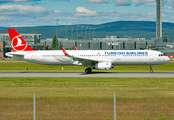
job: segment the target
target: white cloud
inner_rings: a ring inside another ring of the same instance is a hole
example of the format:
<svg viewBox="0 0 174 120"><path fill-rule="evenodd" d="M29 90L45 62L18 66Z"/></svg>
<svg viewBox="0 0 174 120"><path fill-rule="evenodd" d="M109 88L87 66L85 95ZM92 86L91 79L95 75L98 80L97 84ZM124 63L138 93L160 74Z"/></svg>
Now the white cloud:
<svg viewBox="0 0 174 120"><path fill-rule="evenodd" d="M137 21L141 20L146 21L155 21L156 19L156 13L154 12L130 12L124 13L116 11L112 11L104 10L106 11L97 12L93 10L87 9L86 7L82 6L77 7L74 11L75 12L62 11L58 9L56 10L47 10L45 7L39 6L19 5L0 5L0 21L1 25L8 26L16 25L17 26L31 26L52 25L56 25L56 23L55 19L59 18L59 25L67 24L67 22L70 24L99 24L107 22L118 21L123 21L128 20ZM163 21L173 22L174 17L174 13L168 10L168 11L163 10ZM137 6L141 4L148 5L153 4L153 0L147 0L146 2L142 0L138 1L136 0L132 0ZM115 0L113 1L118 3L115 5L126 5L130 4L131 0ZM166 6L162 6L168 9L174 9L173 4L163 3ZM168 2L172 3L173 2L168 0Z"/></svg>
<svg viewBox="0 0 174 120"><path fill-rule="evenodd" d="M156 13L155 12L149 13L145 12L139 13L130 12L128 13L121 13L119 17L123 20L139 21L155 21L156 19L156 14L155 16Z"/></svg>
<svg viewBox="0 0 174 120"><path fill-rule="evenodd" d="M147 6L155 6L156 4L156 0L131 0L131 2L136 4L137 6L143 4Z"/></svg>
<svg viewBox="0 0 174 120"><path fill-rule="evenodd" d="M55 12L51 12L50 10L50 14L54 14L54 16L58 16L56 15L61 16L67 16L65 17L69 16L67 17L73 16L73 13L64 11L56 10L53 11Z"/></svg>
<svg viewBox="0 0 174 120"><path fill-rule="evenodd" d="M115 17L120 15L120 13L116 11L111 12L107 11L103 11L101 12L100 12L98 16L106 16L104 17L108 16L112 16Z"/></svg>
<svg viewBox="0 0 174 120"><path fill-rule="evenodd" d="M110 3L110 0L87 0L87 2L94 3Z"/></svg>
<svg viewBox="0 0 174 120"><path fill-rule="evenodd" d="M77 7L75 12L75 16L93 16L97 15L97 12L95 11L90 10L86 8L83 6L81 7Z"/></svg>
<svg viewBox="0 0 174 120"><path fill-rule="evenodd" d="M41 15L45 13L46 13L46 9L44 7L38 6L29 6L25 5L27 6L19 5L4 5L0 6L0 15L14 15L18 16L22 15L29 16L36 16Z"/></svg>
<svg viewBox="0 0 174 120"><path fill-rule="evenodd" d="M0 4L1 3L14 2L29 2L40 1L42 0L0 0Z"/></svg>
<svg viewBox="0 0 174 120"><path fill-rule="evenodd" d="M132 4L136 4L136 6L144 5L147 6L151 6L155 7L156 5L156 0L113 0L115 5L118 6L131 6ZM170 9L174 9L174 0L162 0L162 6L163 4L164 8L168 9L172 10ZM85 0L89 3L109 3L112 1L110 0Z"/></svg>
<svg viewBox="0 0 174 120"><path fill-rule="evenodd" d="M162 3L164 7L164 8L169 9L169 10L174 9L174 0L163 0Z"/></svg>
<svg viewBox="0 0 174 120"><path fill-rule="evenodd" d="M156 0L132 0L130 1L138 6L144 4L142 5L149 6L156 6ZM163 4L164 8L169 9L173 9L174 7L174 0L162 0L162 6Z"/></svg>
<svg viewBox="0 0 174 120"><path fill-rule="evenodd" d="M166 5L164 6L166 9L170 9L170 10L174 8L171 6Z"/></svg>
<svg viewBox="0 0 174 120"><path fill-rule="evenodd" d="M130 6L132 4L128 1L130 0L114 0L114 4L117 6Z"/></svg>
<svg viewBox="0 0 174 120"><path fill-rule="evenodd" d="M6 20L8 18L1 16L0 17L0 22L2 20Z"/></svg>
<svg viewBox="0 0 174 120"><path fill-rule="evenodd" d="M70 0L58 0L61 1L65 1L70 2ZM55 1L56 1L57 0L55 0Z"/></svg>
<svg viewBox="0 0 174 120"><path fill-rule="evenodd" d="M59 14L62 13L64 12L59 10L54 10L56 14L57 13Z"/></svg>

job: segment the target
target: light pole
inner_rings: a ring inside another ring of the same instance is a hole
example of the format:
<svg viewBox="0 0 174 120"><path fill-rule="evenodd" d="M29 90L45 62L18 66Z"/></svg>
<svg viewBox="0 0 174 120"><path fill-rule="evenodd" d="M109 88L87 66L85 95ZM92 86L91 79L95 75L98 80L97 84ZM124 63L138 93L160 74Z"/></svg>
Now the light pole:
<svg viewBox="0 0 174 120"><path fill-rule="evenodd" d="M89 26L89 40L90 38L90 30L91 28Z"/></svg>
<svg viewBox="0 0 174 120"><path fill-rule="evenodd" d="M66 30L66 38L68 38L67 35L67 29L68 23L67 21Z"/></svg>
<svg viewBox="0 0 174 120"><path fill-rule="evenodd" d="M78 27L81 25L77 25L77 40L78 38Z"/></svg>
<svg viewBox="0 0 174 120"><path fill-rule="evenodd" d="M85 40L86 38L86 29L89 27L85 27Z"/></svg>
<svg viewBox="0 0 174 120"><path fill-rule="evenodd" d="M85 26L81 26L81 36L82 38L80 39L83 39L82 32L82 28Z"/></svg>
<svg viewBox="0 0 174 120"><path fill-rule="evenodd" d="M60 20L56 19L57 23L56 30L56 50L58 50L58 21Z"/></svg>
<svg viewBox="0 0 174 120"><path fill-rule="evenodd" d="M73 25L75 24L72 24L71 27L71 34L73 40Z"/></svg>
<svg viewBox="0 0 174 120"><path fill-rule="evenodd" d="M94 38L94 30L97 28L92 28L92 38Z"/></svg>

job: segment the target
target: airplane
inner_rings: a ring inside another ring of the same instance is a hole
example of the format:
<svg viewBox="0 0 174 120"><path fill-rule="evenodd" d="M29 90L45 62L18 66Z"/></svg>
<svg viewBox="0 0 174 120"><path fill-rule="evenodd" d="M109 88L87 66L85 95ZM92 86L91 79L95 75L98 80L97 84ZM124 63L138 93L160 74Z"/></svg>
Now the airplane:
<svg viewBox="0 0 174 120"><path fill-rule="evenodd" d="M89 73L93 70L91 69L104 70L109 70L115 67L113 66L116 65L149 65L150 67L150 72L153 73L152 66L153 65L157 65L164 64L170 62L170 59L161 52L152 50L79 50L74 46L73 46L75 50L65 50L61 45L61 50L41 50L37 51L37 50L31 48L25 41L17 32L15 29L8 29L9 34L11 43L12 44L13 52L10 52L6 53L6 56L12 57L16 59L24 60L29 62L48 65L70 65L87 66L86 70L85 68L85 73Z"/></svg>

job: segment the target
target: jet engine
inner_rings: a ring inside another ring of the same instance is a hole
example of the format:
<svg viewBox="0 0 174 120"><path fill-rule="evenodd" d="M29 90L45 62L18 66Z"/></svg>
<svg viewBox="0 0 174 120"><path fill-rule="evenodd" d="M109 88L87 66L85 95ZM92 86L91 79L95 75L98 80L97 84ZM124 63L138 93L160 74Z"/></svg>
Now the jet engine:
<svg viewBox="0 0 174 120"><path fill-rule="evenodd" d="M94 69L101 70L108 70L114 68L114 67L111 62L104 62L100 63L96 63L95 66L91 67Z"/></svg>

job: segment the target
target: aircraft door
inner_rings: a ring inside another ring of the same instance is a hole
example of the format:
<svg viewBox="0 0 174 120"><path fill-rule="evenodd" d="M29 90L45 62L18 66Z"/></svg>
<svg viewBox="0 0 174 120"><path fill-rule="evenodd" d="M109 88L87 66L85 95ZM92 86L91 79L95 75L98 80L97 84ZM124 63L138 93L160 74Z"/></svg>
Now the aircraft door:
<svg viewBox="0 0 174 120"><path fill-rule="evenodd" d="M154 60L154 53L153 52L149 54L149 60Z"/></svg>
<svg viewBox="0 0 174 120"><path fill-rule="evenodd" d="M117 55L116 58L116 60L121 60L121 55Z"/></svg>
<svg viewBox="0 0 174 120"><path fill-rule="evenodd" d="M36 60L36 53L34 51L31 55L31 60L34 61Z"/></svg>

